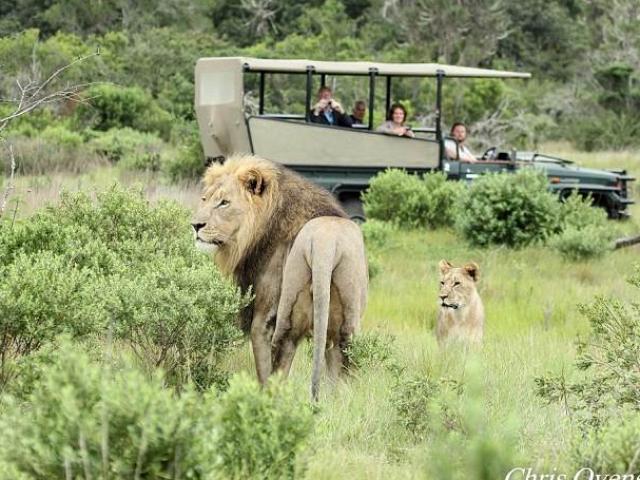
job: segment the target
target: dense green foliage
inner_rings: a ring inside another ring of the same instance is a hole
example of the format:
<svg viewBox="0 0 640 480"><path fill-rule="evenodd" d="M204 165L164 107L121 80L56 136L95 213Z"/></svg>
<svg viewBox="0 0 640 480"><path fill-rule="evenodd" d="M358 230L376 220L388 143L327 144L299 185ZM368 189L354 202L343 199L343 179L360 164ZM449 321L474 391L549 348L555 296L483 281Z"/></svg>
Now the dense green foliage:
<svg viewBox="0 0 640 480"><path fill-rule="evenodd" d="M215 418L217 427L216 454L220 462L222 472L230 479L257 478L274 478L291 479L296 477L296 459L312 431L312 411L309 405L300 400L300 395L294 394L291 385L275 378L265 391L253 380L244 375L237 375L231 382L228 390L220 400L220 407Z"/></svg>
<svg viewBox="0 0 640 480"><path fill-rule="evenodd" d="M533 71L535 79L523 83L486 80L451 80L444 90L444 127L460 119L471 124L471 140L479 147L503 143L535 147L541 140L563 138L575 141L582 149L619 148L638 144L640 90L638 56L640 34L633 0L583 2L531 1L524 10L519 2L487 0L465 4L428 0L389 3L378 0L309 0L278 5L271 1L241 2L205 0L189 4L175 0L131 4L118 0L96 6L63 0L40 2L21 0L14 5L0 6L0 97L10 100L0 105L0 119L19 103L20 86L37 84L59 68L93 52L101 53L66 69L58 79L46 85L47 92L75 85L86 85L80 105L70 101L46 106L51 119L72 131L129 127L158 134L180 151L183 140L173 131L185 122L193 122L193 67L198 57L236 55L283 58L312 58L332 60L375 60L405 62L440 62L474 66ZM433 80L397 79L393 87L393 98L406 104L412 124L433 126L435 86ZM274 74L267 79L266 111L300 113L304 112L304 81ZM346 107L367 95L367 84L359 78L327 78ZM198 173L198 168L177 169L173 163L167 174L173 180ZM247 75L248 103L256 97L257 79ZM377 110L374 121L381 121L385 112ZM375 94L380 106L383 96L382 87ZM17 132L22 128L19 121L9 126ZM188 154L186 160L198 158Z"/></svg>
<svg viewBox="0 0 640 480"><path fill-rule="evenodd" d="M454 210L464 193L464 186L456 182L447 182L445 173L428 173L421 177L409 174L401 170L390 169L373 178L370 183L370 187L363 197L365 214L370 218L394 223L395 225L406 228L426 227L431 228L453 225Z"/></svg>
<svg viewBox="0 0 640 480"><path fill-rule="evenodd" d="M562 205L560 211L560 220L562 231L550 240L550 244L555 248L566 258L572 260L582 260L601 256L611 249L613 237L615 230L607 220L607 216L605 210L591 207L591 199L585 199L578 195L570 195Z"/></svg>
<svg viewBox="0 0 640 480"><path fill-rule="evenodd" d="M112 162L117 162L124 168L129 170L156 171L160 169L161 159L161 154L164 148L164 142L154 134L141 132L128 127L123 128L113 128L105 132L95 132L92 139L89 143L90 148L96 153Z"/></svg>
<svg viewBox="0 0 640 480"><path fill-rule="evenodd" d="M4 395L0 425L4 433L0 439L0 479L123 478L294 478L299 463L297 457L312 429L312 416L309 406L298 400L289 387L277 381L265 390L245 376L235 377L226 393L221 396L214 391L199 394L190 389L177 394L166 387L159 371L151 375L133 368L133 362L107 346L101 359L65 339L59 348L48 355L29 391L24 396Z"/></svg>
<svg viewBox="0 0 640 480"><path fill-rule="evenodd" d="M491 174L480 177L470 185L468 195L460 202L457 227L466 239L475 244L481 245L500 244L517 247L540 241L544 241L558 229L559 204L556 197L547 190L547 178L543 173L533 169L523 169L513 174Z"/></svg>
<svg viewBox="0 0 640 480"><path fill-rule="evenodd" d="M115 186L99 195L95 203L85 194L63 195L60 205L47 207L13 226L4 223L0 232L0 256L2 273L0 301L3 313L0 323L2 357L0 382L4 383L12 377L12 361L36 350L63 332L78 337L111 333L126 344L150 367L164 366L169 381L176 385L191 381L202 387L224 379L219 363L241 335L235 324L235 316L245 301L234 287L223 279L210 260L195 250L183 209L172 202L151 206L138 191L128 191Z"/></svg>
<svg viewBox="0 0 640 480"><path fill-rule="evenodd" d="M213 469L209 448L212 439L211 409L215 406L214 398L208 395L203 399L188 391L178 396L164 386L158 374L150 378L121 361L100 363L76 346L66 343L49 359L33 389L25 398L5 397L0 424L4 433L0 442L0 478L49 479L76 478L158 478L174 475L176 471L192 478L202 478Z"/></svg>

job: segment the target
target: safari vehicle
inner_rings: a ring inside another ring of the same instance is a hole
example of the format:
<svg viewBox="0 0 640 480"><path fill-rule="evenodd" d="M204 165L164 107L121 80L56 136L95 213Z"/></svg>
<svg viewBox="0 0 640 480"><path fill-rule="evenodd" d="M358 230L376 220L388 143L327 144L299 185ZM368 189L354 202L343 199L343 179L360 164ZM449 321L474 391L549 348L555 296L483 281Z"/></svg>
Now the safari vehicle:
<svg viewBox="0 0 640 480"><path fill-rule="evenodd" d="M513 72L435 64L402 64L363 62L334 62L303 60L276 60L239 57L199 58L195 71L196 86L195 107L203 150L208 161L222 161L232 153L251 153L282 164L308 177L336 195L352 218L364 219L359 195L367 188L371 177L388 168L401 168L412 173L444 171L449 179L469 181L486 172L512 172L519 168L534 166L546 169L551 189L562 198L573 191L592 196L596 204L606 209L611 217L627 216L628 197L627 184L632 179L623 171L610 171L576 168L565 160L543 155L517 152L498 152L495 148L487 151L480 163L468 163L446 158L441 116L443 83L449 78L488 78L519 79L530 78L530 73ZM435 82L435 125L431 128L414 128L415 138L398 137L375 132L373 122L375 109L388 110L391 104L394 78L433 78ZM368 123L357 128L344 128L311 123L310 116L312 97L320 86L325 84L327 76L363 77L369 82ZM283 74L304 80L304 114L265 113L265 92L267 76ZM384 105L376 105L376 82L384 82L386 92ZM246 87L250 83L257 85L257 109L251 110L250 94L254 91Z"/></svg>

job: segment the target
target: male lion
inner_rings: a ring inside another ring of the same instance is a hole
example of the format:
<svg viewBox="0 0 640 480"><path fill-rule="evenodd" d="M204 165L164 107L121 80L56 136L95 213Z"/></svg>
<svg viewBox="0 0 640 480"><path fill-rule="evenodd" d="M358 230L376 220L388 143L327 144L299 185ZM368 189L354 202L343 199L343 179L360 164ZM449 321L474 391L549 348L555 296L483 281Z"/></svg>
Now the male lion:
<svg viewBox="0 0 640 480"><path fill-rule="evenodd" d="M273 352L278 368L288 372L299 333L314 326L315 342L314 365L314 398L317 398L317 379L328 336L331 347L327 353L329 364L333 369L336 345L343 346L357 325L363 310L367 287L366 263L362 238L357 226L351 222L331 194L283 167L263 159L250 156L235 156L222 165L212 165L203 175L204 188L200 206L192 221L198 247L215 254L215 261L224 273L233 277L244 292L252 288L254 299L241 313L241 327L250 334L259 382L264 384L272 371L272 340L282 290L287 301L282 310L290 313L278 319L278 333ZM297 283L306 267L312 270L312 278L304 284ZM295 288L301 291L298 299L291 297Z"/></svg>
<svg viewBox="0 0 640 480"><path fill-rule="evenodd" d="M438 317L436 331L437 339L440 345L450 340L459 340L464 342L478 344L482 342L484 321L484 308L476 287L479 276L479 266L472 262L460 268L456 268L446 260L441 260L439 264L441 275L439 298L441 306Z"/></svg>

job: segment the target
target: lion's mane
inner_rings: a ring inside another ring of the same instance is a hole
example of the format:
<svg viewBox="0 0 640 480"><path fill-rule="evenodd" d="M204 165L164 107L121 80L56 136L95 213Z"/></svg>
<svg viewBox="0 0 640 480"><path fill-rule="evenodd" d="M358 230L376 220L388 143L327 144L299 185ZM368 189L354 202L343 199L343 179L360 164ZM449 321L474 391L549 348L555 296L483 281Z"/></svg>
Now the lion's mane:
<svg viewBox="0 0 640 480"><path fill-rule="evenodd" d="M214 164L206 170L203 180L206 188L212 185L223 175L231 175L244 185L253 183L255 188L260 190L260 195L249 195L249 209L246 213L244 222L250 222L251 229L243 229L243 237L237 239L234 245L218 253L216 260L221 269L227 274L231 276L245 293L255 284L257 279L279 246L291 244L302 227L311 219L324 216L348 217L333 195L293 172L277 164L252 156L235 156L230 158L223 164ZM253 316L253 302L243 310L241 317L241 327L246 332L250 329ZM271 280L281 282L282 277Z"/></svg>

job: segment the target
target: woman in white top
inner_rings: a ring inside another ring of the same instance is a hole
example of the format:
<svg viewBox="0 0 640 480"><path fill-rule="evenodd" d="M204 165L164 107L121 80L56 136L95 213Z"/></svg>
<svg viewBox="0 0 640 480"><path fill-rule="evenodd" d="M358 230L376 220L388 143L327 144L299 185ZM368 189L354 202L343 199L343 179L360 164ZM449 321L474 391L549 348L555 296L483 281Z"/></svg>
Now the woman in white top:
<svg viewBox="0 0 640 480"><path fill-rule="evenodd" d="M376 131L387 134L400 136L404 136L413 138L415 136L410 127L405 126L405 122L407 114L405 107L399 103L396 103L391 106L387 116L387 121L378 127Z"/></svg>
<svg viewBox="0 0 640 480"><path fill-rule="evenodd" d="M445 140L445 152L448 158L453 160L457 160L474 163L479 161L466 145L465 141L467 137L467 128L462 122L453 123L450 134L451 138Z"/></svg>

